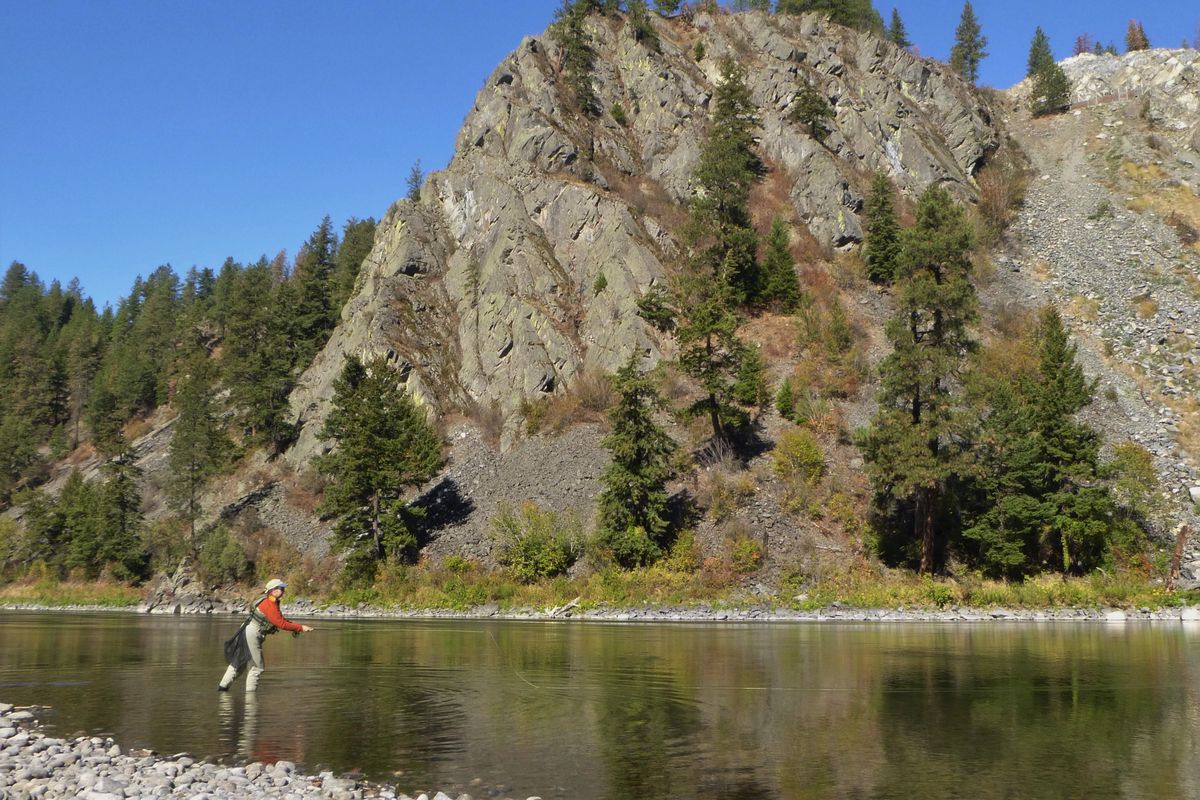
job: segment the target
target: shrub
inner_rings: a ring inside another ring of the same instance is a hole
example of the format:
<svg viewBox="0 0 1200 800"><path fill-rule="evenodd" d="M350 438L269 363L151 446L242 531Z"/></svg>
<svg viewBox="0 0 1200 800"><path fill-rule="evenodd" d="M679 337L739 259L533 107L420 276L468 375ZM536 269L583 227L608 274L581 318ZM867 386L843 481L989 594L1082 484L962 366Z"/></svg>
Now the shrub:
<svg viewBox="0 0 1200 800"><path fill-rule="evenodd" d="M803 428L785 431L780 437L773 454L773 465L775 473L785 479L796 478L810 483L820 479L825 473L825 457L819 444L811 432Z"/></svg>
<svg viewBox="0 0 1200 800"><path fill-rule="evenodd" d="M499 562L510 570L518 580L527 583L565 573L580 555L582 539L577 520L570 518L561 522L555 513L541 510L535 503L527 502L517 514L505 503L491 523L492 536L499 550Z"/></svg>
<svg viewBox="0 0 1200 800"><path fill-rule="evenodd" d="M249 575L251 568L244 549L238 540L230 534L226 527L219 526L209 531L197 555L197 570L199 577L207 583L220 585L234 583Z"/></svg>
<svg viewBox="0 0 1200 800"><path fill-rule="evenodd" d="M730 542L730 565L735 573L744 574L757 570L761 564L763 559L762 547L758 540L747 536L738 536Z"/></svg>
<svg viewBox="0 0 1200 800"><path fill-rule="evenodd" d="M619 125L624 126L628 124L628 118L623 106L619 103L614 103L610 109L610 113L612 117Z"/></svg>
<svg viewBox="0 0 1200 800"><path fill-rule="evenodd" d="M601 543L611 551L613 558L621 567L628 568L649 565L658 559L662 551L642 526L632 526L623 530L606 530L601 533Z"/></svg>

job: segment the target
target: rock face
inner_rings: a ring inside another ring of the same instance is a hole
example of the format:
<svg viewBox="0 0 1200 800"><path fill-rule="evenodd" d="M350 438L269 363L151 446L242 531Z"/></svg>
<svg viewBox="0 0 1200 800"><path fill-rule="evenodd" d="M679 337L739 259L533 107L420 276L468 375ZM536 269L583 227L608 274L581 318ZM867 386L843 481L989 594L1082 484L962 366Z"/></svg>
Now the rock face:
<svg viewBox="0 0 1200 800"><path fill-rule="evenodd" d="M1084 54L1064 60L1060 64L1072 84L1071 104L1090 104L1141 97L1148 101L1147 114L1150 120L1167 128L1182 131L1193 129L1193 140L1200 136L1200 127L1194 127L1200 112L1200 51L1193 49L1152 49L1130 52L1120 56ZM1028 101L1031 87L1027 79L1009 91L1019 101Z"/></svg>
<svg viewBox="0 0 1200 800"><path fill-rule="evenodd" d="M873 171L882 170L910 193L941 182L965 196L972 193L971 173L998 140L989 112L951 71L868 35L835 26L814 15L796 17L746 13L654 21L660 52L636 41L622 15L593 16L586 22L594 57L592 84L604 112L595 118L580 114L561 73L562 53L550 36L528 38L488 77L459 135L455 156L447 169L429 175L418 202L400 201L387 213L337 332L301 380L291 400L303 428L287 459L300 466L323 448L317 438L344 355L386 354L403 369L409 391L438 414L454 409L495 408L510 421L525 400L562 391L582 372L611 372L636 352L656 361L668 346L636 315L636 301L648 288L668 277L679 254L676 233L687 202L722 55L737 56L761 114L760 151L773 177L785 188L782 208L767 208L805 226L822 242L834 247L861 239L863 193ZM834 130L820 143L789 117L797 92L810 82L835 109ZM705 55L696 61L695 44L702 43Z"/></svg>

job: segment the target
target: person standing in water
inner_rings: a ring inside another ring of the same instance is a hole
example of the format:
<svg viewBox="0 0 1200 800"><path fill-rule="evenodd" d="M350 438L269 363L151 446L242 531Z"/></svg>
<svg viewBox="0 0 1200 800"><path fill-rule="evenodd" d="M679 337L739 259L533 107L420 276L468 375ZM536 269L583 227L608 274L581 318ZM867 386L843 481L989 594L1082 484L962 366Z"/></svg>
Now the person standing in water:
<svg viewBox="0 0 1200 800"><path fill-rule="evenodd" d="M238 632L224 645L228 666L218 685L218 691L228 691L229 687L247 665L251 665L247 676L246 692L256 691L258 680L265 669L262 648L265 637L279 630L288 630L296 634L313 630L310 626L291 622L284 617L280 609L280 600L288 584L277 578L269 580L265 588L265 594L253 605L247 618Z"/></svg>

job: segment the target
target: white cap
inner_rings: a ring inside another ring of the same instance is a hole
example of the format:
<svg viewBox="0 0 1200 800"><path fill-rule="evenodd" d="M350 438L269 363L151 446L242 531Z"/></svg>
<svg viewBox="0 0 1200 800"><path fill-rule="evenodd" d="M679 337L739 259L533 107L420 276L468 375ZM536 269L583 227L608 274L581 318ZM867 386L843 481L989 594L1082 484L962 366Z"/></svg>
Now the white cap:
<svg viewBox="0 0 1200 800"><path fill-rule="evenodd" d="M268 581L265 588L269 592L277 588L281 589L286 588L287 584L283 581L277 578L275 578Z"/></svg>

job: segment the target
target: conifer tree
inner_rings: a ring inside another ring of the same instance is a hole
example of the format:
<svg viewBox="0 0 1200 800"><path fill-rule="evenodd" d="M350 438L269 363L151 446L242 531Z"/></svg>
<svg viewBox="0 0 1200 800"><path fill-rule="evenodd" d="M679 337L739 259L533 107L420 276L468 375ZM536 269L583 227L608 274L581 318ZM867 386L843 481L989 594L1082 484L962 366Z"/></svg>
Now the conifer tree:
<svg viewBox="0 0 1200 800"><path fill-rule="evenodd" d="M404 392L399 372L380 356L365 364L349 356L334 387L333 407L319 437L333 442L333 450L315 460L319 470L331 478L321 510L336 517L334 543L347 554L346 571L351 578L369 580L382 562L399 563L414 556L418 545L416 523L421 514L404 500L404 490L420 485L435 475L443 463L440 437L425 419L424 411Z"/></svg>
<svg viewBox="0 0 1200 800"><path fill-rule="evenodd" d="M413 164L406 180L406 198L415 203L420 202L420 192L424 177L421 166L421 162L418 158Z"/></svg>
<svg viewBox="0 0 1200 800"><path fill-rule="evenodd" d="M212 370L204 354L194 359L186 376L180 381L174 400L178 412L169 449L170 480L167 487L172 506L188 521L190 528L190 545L196 546L195 523L200 513L200 497L207 481L223 467L229 448L213 402L213 379Z"/></svg>
<svg viewBox="0 0 1200 800"><path fill-rule="evenodd" d="M651 21L649 11L645 0L627 0L626 6L629 25L635 40L641 43L653 52L659 52L661 46L656 32Z"/></svg>
<svg viewBox="0 0 1200 800"><path fill-rule="evenodd" d="M956 389L969 367L969 358L975 347L969 328L976 318L976 298L969 280L971 228L963 212L944 189L932 187L923 193L918 206L916 224L902 235L901 282L895 315L884 329L894 351L880 365L879 408L867 433L860 441L880 512L900 534L903 550L914 555L923 573L937 569L944 550L945 534L936 522L948 487L964 471L960 437L955 436L961 402Z"/></svg>
<svg viewBox="0 0 1200 800"><path fill-rule="evenodd" d="M670 526L666 484L673 474L671 462L677 448L676 442L654 421L654 414L666 405L651 380L637 369L635 356L614 375L613 385L619 396L618 403L608 412L613 429L601 444L612 453L612 461L600 479L604 487L598 501L601 539L612 551L619 565L630 567L652 563L661 554Z"/></svg>
<svg viewBox="0 0 1200 800"><path fill-rule="evenodd" d="M830 132L830 126L828 120L834 119L836 115L827 98L811 83L806 83L804 88L796 95L790 115L791 119L804 125L811 136L819 142L823 142Z"/></svg>
<svg viewBox="0 0 1200 800"><path fill-rule="evenodd" d="M584 114L597 115L600 111L599 102L591 82L594 55L585 26L588 14L595 6L588 0L562 0L562 5L555 11L555 19L549 29L550 36L562 48L562 68L579 108Z"/></svg>
<svg viewBox="0 0 1200 800"><path fill-rule="evenodd" d="M908 38L907 33L897 8L892 9L891 21L887 31L886 38L899 48L906 49L912 46L912 42Z"/></svg>
<svg viewBox="0 0 1200 800"><path fill-rule="evenodd" d="M372 217L361 221L351 217L344 225L341 243L337 251L333 280L332 308L336 319L352 293L363 263L373 246L376 222Z"/></svg>
<svg viewBox="0 0 1200 800"><path fill-rule="evenodd" d="M1141 23L1134 19L1130 19L1127 27L1126 38L1126 48L1127 52L1149 49L1150 43Z"/></svg>
<svg viewBox="0 0 1200 800"><path fill-rule="evenodd" d="M955 43L951 51L949 64L955 71L971 84L977 83L979 63L989 54L985 51L987 40L982 34L980 26L976 18L970 0L966 0L955 34Z"/></svg>
<svg viewBox="0 0 1200 800"><path fill-rule="evenodd" d="M706 240L705 255L707 266L728 291L730 300L737 305L756 300L761 289L759 269L755 256L757 237L751 223L749 205L750 188L758 180L761 163L754 149L753 133L758 123L757 112L745 80L745 73L730 57L724 57L719 66L721 77L713 95L713 112L694 175L698 190L691 209L692 238Z"/></svg>
<svg viewBox="0 0 1200 800"><path fill-rule="evenodd" d="M338 241L328 214L306 242L296 260L294 279L298 293L297 306L293 314L298 335L296 367L305 368L323 345L335 321L331 299L333 294L332 277L334 272Z"/></svg>
<svg viewBox="0 0 1200 800"><path fill-rule="evenodd" d="M798 307L801 295L793 258L791 254L788 227L781 218L775 217L766 241L762 264L762 271L764 278L763 300L785 313L791 313Z"/></svg>
<svg viewBox="0 0 1200 800"><path fill-rule="evenodd" d="M100 524L100 501L98 487L85 480L77 470L73 470L60 492L57 502L63 525L63 538L65 543L64 566L68 571L80 569L90 578L96 578L102 565L99 555L103 533Z"/></svg>
<svg viewBox="0 0 1200 800"><path fill-rule="evenodd" d="M884 173L877 173L873 180L865 211L867 226L863 248L863 256L871 280L881 283L891 283L897 273L900 255L900 232L893 201L894 186Z"/></svg>
<svg viewBox="0 0 1200 800"><path fill-rule="evenodd" d="M678 13L683 0L654 0L655 9L657 13L664 17L671 16Z"/></svg>
<svg viewBox="0 0 1200 800"><path fill-rule="evenodd" d="M1039 25L1035 30L1028 56L1026 77L1034 77L1042 70L1056 63L1051 51L1049 40Z"/></svg>
<svg viewBox="0 0 1200 800"><path fill-rule="evenodd" d="M1031 109L1035 115L1041 115L1069 109L1071 86L1070 81L1062 67L1056 63L1051 63L1041 68L1034 78L1032 90Z"/></svg>
<svg viewBox="0 0 1200 800"><path fill-rule="evenodd" d="M265 258L238 273L232 283L228 305L228 318L223 360L224 382L228 389L235 418L244 435L251 441L265 444L278 452L294 435L288 399L294 381L292 369L295 358L289 347L288 327L293 319L289 312L294 303L288 282L273 286L270 266Z"/></svg>
<svg viewBox="0 0 1200 800"><path fill-rule="evenodd" d="M132 453L125 453L109 461L101 470L103 481L99 497L99 528L101 534L96 558L99 563L112 568L116 579L129 581L144 578L148 567L148 556L142 543L141 529L144 517L141 511L141 495L137 485L141 470L135 465Z"/></svg>

